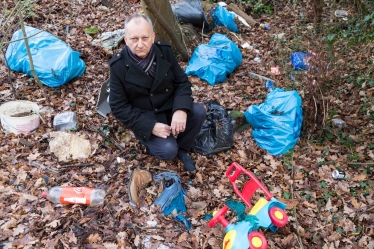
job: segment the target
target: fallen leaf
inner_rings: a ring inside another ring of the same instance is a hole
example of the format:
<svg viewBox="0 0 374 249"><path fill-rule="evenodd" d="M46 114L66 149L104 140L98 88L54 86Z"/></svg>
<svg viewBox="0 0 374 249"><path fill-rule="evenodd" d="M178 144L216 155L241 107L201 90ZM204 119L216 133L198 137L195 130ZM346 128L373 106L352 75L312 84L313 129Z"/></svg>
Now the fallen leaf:
<svg viewBox="0 0 374 249"><path fill-rule="evenodd" d="M45 225L48 227L56 228L57 227L60 225L60 220L55 220Z"/></svg>
<svg viewBox="0 0 374 249"><path fill-rule="evenodd" d="M96 242L100 237L101 236L97 233L95 234L90 234L90 235L87 239L88 243L91 244Z"/></svg>

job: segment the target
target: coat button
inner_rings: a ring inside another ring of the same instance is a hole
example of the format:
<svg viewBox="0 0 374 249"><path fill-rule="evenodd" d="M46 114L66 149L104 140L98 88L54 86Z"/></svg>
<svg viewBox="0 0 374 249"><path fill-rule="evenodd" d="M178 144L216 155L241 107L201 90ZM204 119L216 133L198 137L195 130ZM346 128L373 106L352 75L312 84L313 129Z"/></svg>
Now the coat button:
<svg viewBox="0 0 374 249"><path fill-rule="evenodd" d="M168 89L166 89L166 92L168 92Z"/></svg>
<svg viewBox="0 0 374 249"><path fill-rule="evenodd" d="M159 41L156 43L161 44L161 42Z"/></svg>
<svg viewBox="0 0 374 249"><path fill-rule="evenodd" d="M150 94L151 97L153 97L153 94Z"/></svg>
<svg viewBox="0 0 374 249"><path fill-rule="evenodd" d="M169 74L164 75L167 76Z"/></svg>
<svg viewBox="0 0 374 249"><path fill-rule="evenodd" d="M117 54L117 57L121 55L119 54Z"/></svg>
<svg viewBox="0 0 374 249"><path fill-rule="evenodd" d="M155 112L156 111L159 109L155 108Z"/></svg>

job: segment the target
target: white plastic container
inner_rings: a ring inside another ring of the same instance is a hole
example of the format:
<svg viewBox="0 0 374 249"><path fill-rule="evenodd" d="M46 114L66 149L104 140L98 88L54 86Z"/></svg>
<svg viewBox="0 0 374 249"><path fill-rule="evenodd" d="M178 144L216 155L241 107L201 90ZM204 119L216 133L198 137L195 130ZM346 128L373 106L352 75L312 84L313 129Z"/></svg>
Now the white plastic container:
<svg viewBox="0 0 374 249"><path fill-rule="evenodd" d="M59 186L58 186L56 186L51 188L48 192L43 192L42 197L46 198L50 201L56 204L79 204L88 205L92 207L101 206L104 204L105 192L104 190L84 187Z"/></svg>
<svg viewBox="0 0 374 249"><path fill-rule="evenodd" d="M10 101L0 106L0 114L1 122L3 129L7 132L11 132L17 134L27 134L37 129L40 126L39 108L37 104L29 101L17 100L15 101Z"/></svg>

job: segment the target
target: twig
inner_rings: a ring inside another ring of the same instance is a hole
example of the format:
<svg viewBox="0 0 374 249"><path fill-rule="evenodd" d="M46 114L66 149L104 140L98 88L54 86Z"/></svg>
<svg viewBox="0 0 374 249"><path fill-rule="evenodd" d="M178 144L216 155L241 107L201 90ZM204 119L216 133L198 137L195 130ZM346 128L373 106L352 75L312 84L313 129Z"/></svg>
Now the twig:
<svg viewBox="0 0 374 249"><path fill-rule="evenodd" d="M34 34L27 36L26 37L15 40L13 40L8 42L4 42L1 44L8 44L20 41L25 39L25 38L27 39L32 37L44 31L45 30L40 30L40 31Z"/></svg>
<svg viewBox="0 0 374 249"><path fill-rule="evenodd" d="M70 164L62 165L60 166L64 168L69 167L82 167L95 165L92 163L85 163L87 164L81 163L82 164L76 163L78 164Z"/></svg>
<svg viewBox="0 0 374 249"><path fill-rule="evenodd" d="M14 88L12 80L10 74L11 69L10 68L8 65L8 62L5 54L4 51L2 51L3 53L5 64L8 70L7 77L8 82L10 85L11 86L14 98L15 99L17 99L15 88Z"/></svg>
<svg viewBox="0 0 374 249"><path fill-rule="evenodd" d="M372 163L368 162L370 163L360 163L356 162L358 163L352 162L348 162L347 165L374 165L374 162L370 162Z"/></svg>
<svg viewBox="0 0 374 249"><path fill-rule="evenodd" d="M172 172L178 175L179 174L175 171L167 169L154 166L149 166L149 168L156 169L164 171Z"/></svg>

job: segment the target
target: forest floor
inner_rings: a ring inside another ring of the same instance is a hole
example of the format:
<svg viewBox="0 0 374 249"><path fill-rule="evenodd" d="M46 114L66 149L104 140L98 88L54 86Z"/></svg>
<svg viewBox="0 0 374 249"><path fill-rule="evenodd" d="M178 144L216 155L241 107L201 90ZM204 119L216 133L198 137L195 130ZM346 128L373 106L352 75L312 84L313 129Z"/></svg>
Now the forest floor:
<svg viewBox="0 0 374 249"><path fill-rule="evenodd" d="M227 151L208 157L194 153L190 154L198 167L195 174L183 172L181 163L174 161L162 161L148 155L131 132L110 114L106 120L95 111L101 85L109 76L108 60L123 48L123 43L112 51L90 44L98 34L123 28L123 22L128 15L141 10L140 3L114 0L112 8L107 8L98 1L36 1L31 5L33 16L26 19L27 25L47 31L64 41L77 51L86 64L86 70L83 76L57 88L44 87L40 89L30 77L20 72L9 72L19 99L37 102L40 108L46 110L39 128L27 135L17 135L0 130L0 248L221 248L225 230L220 224L209 229L205 217L223 206L228 199L239 201L224 173L232 163L237 162L255 174L277 199L287 204L286 212L289 218L287 225L274 232L262 230L271 248L374 248L374 201L373 180L374 117L373 94L374 49L369 30L374 18L374 14L359 15L359 11L349 4L339 6L333 1L326 1L319 25L314 24L313 6L308 2L275 1L272 14L252 15L257 22L270 24L271 30L265 30L258 27L242 28L240 33L233 33L220 26L206 34L202 42L207 43L213 33L224 33L240 48L243 58L241 65L224 82L212 86L196 77L188 77L193 85L193 96L196 102L215 99L226 108L245 112L249 106L264 102L267 94L263 81L247 74L252 72L274 79L275 86L288 90L297 90L303 100L304 123L299 140L293 149L282 156L273 156L258 146L252 135L252 127L235 133L234 145ZM187 218L191 221L191 230L169 217L165 217L159 207L152 205L157 187L155 183L140 192L141 200L140 209L129 204L127 185L130 173L135 168L147 169L154 175L166 171L177 172L186 191ZM93 153L86 159L63 163L49 150L54 115L73 110L78 118L78 129L70 132L90 141ZM103 207L54 204L41 197L42 192L60 185L95 187L107 191ZM295 71L290 62L291 53L313 51L316 65L324 65L321 70ZM14 100L6 66L0 63L0 98L2 103ZM335 9L348 9L349 20L345 21L334 16ZM336 168L345 172L345 179L335 180L331 174ZM345 120L346 126L342 128L334 127L332 117ZM85 29L94 26L100 27L97 35L86 34ZM5 10L11 10L14 6L12 1L2 1ZM270 70L272 66L279 66L280 74L275 76ZM241 48L247 41L254 49ZM198 44L191 43L189 49L191 53ZM226 217L236 222L232 212ZM187 67L187 62L181 62L181 67ZM257 56L261 62L254 61Z"/></svg>

